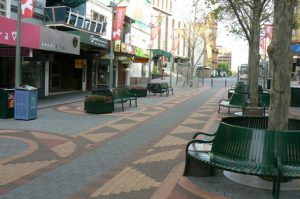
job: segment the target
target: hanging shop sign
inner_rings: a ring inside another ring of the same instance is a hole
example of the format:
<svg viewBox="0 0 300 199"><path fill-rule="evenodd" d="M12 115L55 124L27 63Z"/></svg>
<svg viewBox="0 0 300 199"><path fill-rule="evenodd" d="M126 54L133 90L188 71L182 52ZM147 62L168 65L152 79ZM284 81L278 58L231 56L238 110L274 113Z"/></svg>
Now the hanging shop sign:
<svg viewBox="0 0 300 199"><path fill-rule="evenodd" d="M41 27L41 32L40 49L50 51L60 52L65 53L79 55L80 53L80 37L76 35L67 33L65 32L59 31L52 29L44 27Z"/></svg>
<svg viewBox="0 0 300 199"><path fill-rule="evenodd" d="M121 52L129 54L135 55L135 51L136 47L129 44L123 43L121 43Z"/></svg>
<svg viewBox="0 0 300 199"><path fill-rule="evenodd" d="M97 35L92 34L84 32L79 32L80 37L81 41L81 43L89 44L90 45L101 48L108 49L108 40L104 39Z"/></svg>
<svg viewBox="0 0 300 199"><path fill-rule="evenodd" d="M31 48L38 49L40 45L40 26L32 24L22 22L21 25L21 47ZM12 19L9 19L4 17L0 17L0 44L10 45L12 46L16 46L17 40L17 21Z"/></svg>
<svg viewBox="0 0 300 199"><path fill-rule="evenodd" d="M121 35L123 30L123 26L125 18L126 11L126 7L124 6L119 6L117 7L116 8L116 12L114 21L113 34L113 40L119 40L121 39Z"/></svg>

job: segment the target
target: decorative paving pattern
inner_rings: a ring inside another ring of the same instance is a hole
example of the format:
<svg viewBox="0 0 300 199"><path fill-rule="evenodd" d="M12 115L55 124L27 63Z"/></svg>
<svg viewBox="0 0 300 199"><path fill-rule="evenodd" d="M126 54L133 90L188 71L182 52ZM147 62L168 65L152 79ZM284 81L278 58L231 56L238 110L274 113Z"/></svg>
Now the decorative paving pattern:
<svg viewBox="0 0 300 199"><path fill-rule="evenodd" d="M218 115L213 113L212 109L210 107L206 108L206 104L195 111L195 114L193 114L176 127L164 136L155 142L150 146L146 147L144 151L139 154L139 158L126 165L123 169L117 168L107 174L108 175L99 177L99 181L98 180L89 187L83 188L81 193L76 194L74 198L80 197L89 198L151 198L151 196L156 190L152 188L157 188L160 186L167 174L165 171L169 171L178 163L183 160L183 153L186 144L191 138L196 131L208 129L214 122ZM192 123L202 124L203 128L196 129L185 126ZM210 99L207 103L213 104ZM100 180L101 179L109 179L106 181ZM209 114L205 113L208 111L212 112ZM219 98L220 93L218 93L217 97ZM216 107L213 112L216 112ZM130 116L128 119L132 120Z"/></svg>
<svg viewBox="0 0 300 199"><path fill-rule="evenodd" d="M179 154L181 150L180 149L176 149L176 150L167 151L158 153L151 155L149 155L138 160L132 163L135 164L145 163L156 162L170 160L175 159Z"/></svg>
<svg viewBox="0 0 300 199"><path fill-rule="evenodd" d="M31 173L37 170L47 166L55 162L57 160L51 160L49 161L42 161L32 162L22 163L12 164L0 165L0 177L1 175L0 181L0 185L5 185L13 181Z"/></svg>
<svg viewBox="0 0 300 199"><path fill-rule="evenodd" d="M91 196L92 197L97 197L101 195L106 196L110 195L111 194L119 194L123 192L139 191L143 189L149 189L153 187L157 187L161 184L160 183L150 177L147 176L141 172L133 168L129 167L128 167L123 170L117 175L109 181L103 186L94 192Z"/></svg>
<svg viewBox="0 0 300 199"><path fill-rule="evenodd" d="M62 136L50 133L31 131L0 130L0 139L17 140L13 142L22 142L26 144L17 149L10 156L7 152L0 160L0 195L26 183L27 184L35 178L40 179L36 183L46 179L51 170L58 170L62 177L70 176L70 179L64 179L62 184L58 178L56 188L63 186L65 190L74 194L64 198L108 198L112 199L125 198L175 198L225 198L217 195L199 190L199 186L192 182L182 180L182 166L178 169L173 168L184 161L185 144L191 140L193 134L198 131L206 132L222 117L216 113L219 100L226 94L226 90L222 89L205 103L195 109L189 116L160 134L153 140L148 139L145 146L132 154L130 158L126 158L120 165L106 165L110 161L116 157L122 157L122 151L114 150L102 152L100 148L104 145L117 142L119 136L130 135L130 130L144 122L150 122L160 116L164 116L165 112L198 95L207 90L202 89L171 98L154 106L146 105L141 109L130 112L119 113L121 117L79 133L74 136ZM71 114L84 114L80 104L68 104L57 108L56 110ZM104 173L99 172L99 165L105 164L107 169ZM132 136L127 138L133 139L133 145L141 141ZM127 146L121 141L120 149L128 150ZM36 191L42 188L36 184ZM78 192L74 193L74 187ZM94 165L89 165L91 161ZM53 186L48 188L53 190Z"/></svg>
<svg viewBox="0 0 300 199"><path fill-rule="evenodd" d="M10 189L5 189L6 186L11 187L18 186L20 182L24 183L28 181L27 177L31 175L36 176L39 170L46 168L55 163L61 159L69 156L75 152L76 148L75 143L64 137L52 134L45 133L41 132L32 131L28 131L0 130L0 143L5 142L9 144L1 145L1 147L6 147L6 149L0 150L1 154L5 154L8 156L0 158L0 183L1 187L0 188L8 191ZM7 139L12 140L11 142L7 142ZM10 151L10 154L9 154L4 151ZM13 143L18 144L16 147Z"/></svg>

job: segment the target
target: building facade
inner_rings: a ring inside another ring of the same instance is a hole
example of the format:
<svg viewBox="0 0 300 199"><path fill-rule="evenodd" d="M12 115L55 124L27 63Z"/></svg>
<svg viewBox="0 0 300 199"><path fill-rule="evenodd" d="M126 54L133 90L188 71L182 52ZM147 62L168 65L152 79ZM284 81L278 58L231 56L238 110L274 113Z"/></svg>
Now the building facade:
<svg viewBox="0 0 300 199"><path fill-rule="evenodd" d="M188 46L182 32L187 26L172 16L172 8L173 0L134 0L128 1L114 0L80 0L76 1L60 0L35 0L33 18L22 18L21 47L21 85L28 85L38 88L40 97L66 92L81 91L103 88L108 88L109 80L110 62L113 58L113 87L126 86L147 83L155 66L159 68L159 74L163 75L178 71L177 66L184 65L188 57ZM15 53L17 25L17 0L0 0L0 88L15 88ZM110 7L112 2L116 6L126 6L126 15L121 38L114 42L113 57L111 55L110 50L113 25L113 14L114 8Z"/></svg>
<svg viewBox="0 0 300 199"><path fill-rule="evenodd" d="M232 56L232 52L229 50L221 46L217 46L218 52L217 61L218 65L220 63L224 63L228 64L230 70L231 70Z"/></svg>

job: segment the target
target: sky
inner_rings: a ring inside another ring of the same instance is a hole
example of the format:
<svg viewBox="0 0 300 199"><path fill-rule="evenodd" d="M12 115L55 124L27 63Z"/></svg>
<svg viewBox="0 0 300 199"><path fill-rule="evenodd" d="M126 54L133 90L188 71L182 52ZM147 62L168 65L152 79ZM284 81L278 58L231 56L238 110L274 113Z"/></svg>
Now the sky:
<svg viewBox="0 0 300 199"><path fill-rule="evenodd" d="M232 69L233 71L237 71L238 66L240 66L242 64L247 64L248 62L248 45L247 41L243 41L242 39L235 38L237 37L229 33L228 32L223 25L219 23L218 25L217 40L217 46L222 46L231 51L232 53Z"/></svg>

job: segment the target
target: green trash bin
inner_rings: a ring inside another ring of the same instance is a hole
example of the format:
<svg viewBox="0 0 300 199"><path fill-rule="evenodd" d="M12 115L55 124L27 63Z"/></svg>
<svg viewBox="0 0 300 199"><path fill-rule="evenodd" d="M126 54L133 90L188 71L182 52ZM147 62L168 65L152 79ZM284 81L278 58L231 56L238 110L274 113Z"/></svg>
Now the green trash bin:
<svg viewBox="0 0 300 199"><path fill-rule="evenodd" d="M14 89L12 89L0 88L0 118L13 118L14 116Z"/></svg>

